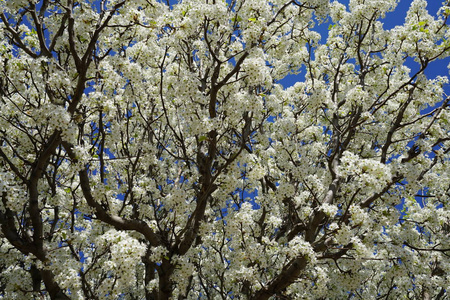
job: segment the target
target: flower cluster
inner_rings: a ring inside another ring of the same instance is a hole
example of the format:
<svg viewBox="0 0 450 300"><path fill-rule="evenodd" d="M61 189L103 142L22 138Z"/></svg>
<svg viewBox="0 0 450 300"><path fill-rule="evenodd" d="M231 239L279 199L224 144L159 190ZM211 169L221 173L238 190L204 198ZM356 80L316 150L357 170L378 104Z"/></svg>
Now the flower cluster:
<svg viewBox="0 0 450 300"><path fill-rule="evenodd" d="M448 78L427 72L436 60L450 58L450 9L443 4L436 17L427 12L425 0L412 0L403 25L386 28L383 18L401 2L394 0L306 1L266 0L225 1L191 0L171 2L148 0L126 1L33 1L0 1L0 245L0 296L8 299L55 298L88 299L231 299L262 299L277 297L294 299L353 298L442 298L449 291L450 273L449 250L450 99L445 95Z"/></svg>

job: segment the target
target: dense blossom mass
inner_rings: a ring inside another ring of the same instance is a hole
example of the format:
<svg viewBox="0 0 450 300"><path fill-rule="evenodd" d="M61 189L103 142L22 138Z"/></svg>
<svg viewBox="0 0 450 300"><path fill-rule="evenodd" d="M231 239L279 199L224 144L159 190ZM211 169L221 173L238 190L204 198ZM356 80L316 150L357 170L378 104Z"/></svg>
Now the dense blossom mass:
<svg viewBox="0 0 450 300"><path fill-rule="evenodd" d="M430 76L426 70L433 64L445 75L450 52L449 1L445 1L435 16L428 13L426 0L413 0L402 26L384 27L383 18L397 7L397 0L353 0L347 1L307 0L188 0L168 2L156 0L0 0L0 298L14 299L444 299L450 288L450 98L444 94L447 76ZM296 74L298 82L289 87L283 86L283 78Z"/></svg>

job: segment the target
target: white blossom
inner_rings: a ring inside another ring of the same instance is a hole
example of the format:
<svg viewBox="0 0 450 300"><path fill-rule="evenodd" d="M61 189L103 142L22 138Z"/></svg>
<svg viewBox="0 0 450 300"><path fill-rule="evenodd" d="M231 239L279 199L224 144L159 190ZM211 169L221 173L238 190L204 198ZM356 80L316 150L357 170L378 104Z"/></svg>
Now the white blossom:
<svg viewBox="0 0 450 300"><path fill-rule="evenodd" d="M405 19L388 29L384 17L392 17L400 0L218 1L190 0L174 2L149 0L79 1L0 1L0 265L0 299L264 299L431 298L444 298L450 287L449 234L450 114L446 72L450 53L449 7L443 3L435 16L428 12L426 0L412 0Z"/></svg>

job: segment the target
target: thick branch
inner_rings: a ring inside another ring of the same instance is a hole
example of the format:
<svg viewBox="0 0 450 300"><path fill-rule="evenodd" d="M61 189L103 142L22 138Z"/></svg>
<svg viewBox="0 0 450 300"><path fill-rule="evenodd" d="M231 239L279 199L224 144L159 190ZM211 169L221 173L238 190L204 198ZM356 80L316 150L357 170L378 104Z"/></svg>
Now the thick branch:
<svg viewBox="0 0 450 300"><path fill-rule="evenodd" d="M249 299L256 300L267 300L273 295L283 290L297 280L301 272L304 270L307 265L307 259L304 257L300 257L295 259L285 266L279 275L274 279L264 288L259 291L252 297Z"/></svg>
<svg viewBox="0 0 450 300"><path fill-rule="evenodd" d="M118 216L110 215L94 198L91 191L91 187L87 168L85 168L79 172L80 184L85 198L89 206L93 208L98 219L114 227L119 230L123 230L128 231L132 230L141 233L150 242L152 246L158 246L162 243L159 237L148 225L148 224L141 220L128 220ZM76 163L78 160L73 150L73 145L67 142L63 142L63 145L72 161Z"/></svg>

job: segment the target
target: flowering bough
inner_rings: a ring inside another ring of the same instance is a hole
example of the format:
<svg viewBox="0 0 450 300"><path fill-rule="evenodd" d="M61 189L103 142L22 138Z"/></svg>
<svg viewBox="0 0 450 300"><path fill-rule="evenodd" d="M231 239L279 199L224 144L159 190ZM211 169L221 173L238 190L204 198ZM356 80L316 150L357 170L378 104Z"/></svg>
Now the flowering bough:
<svg viewBox="0 0 450 300"><path fill-rule="evenodd" d="M448 19L450 8L444 3L436 18L426 11L426 0L413 0L403 25L389 30L382 28L385 14L395 9L397 0L351 0L347 6L326 0L290 1L218 1L190 0L173 3L150 0L76 1L4 1L0 1L0 192L0 296L8 299L40 297L54 299L318 299L329 298L395 299L405 295L412 299L442 299L449 289L450 259L450 176L450 98L443 93L447 77L429 78L425 72L431 63L450 56ZM280 81L288 75L304 72L295 85L285 89ZM314 28L318 21L330 23L326 40Z"/></svg>

